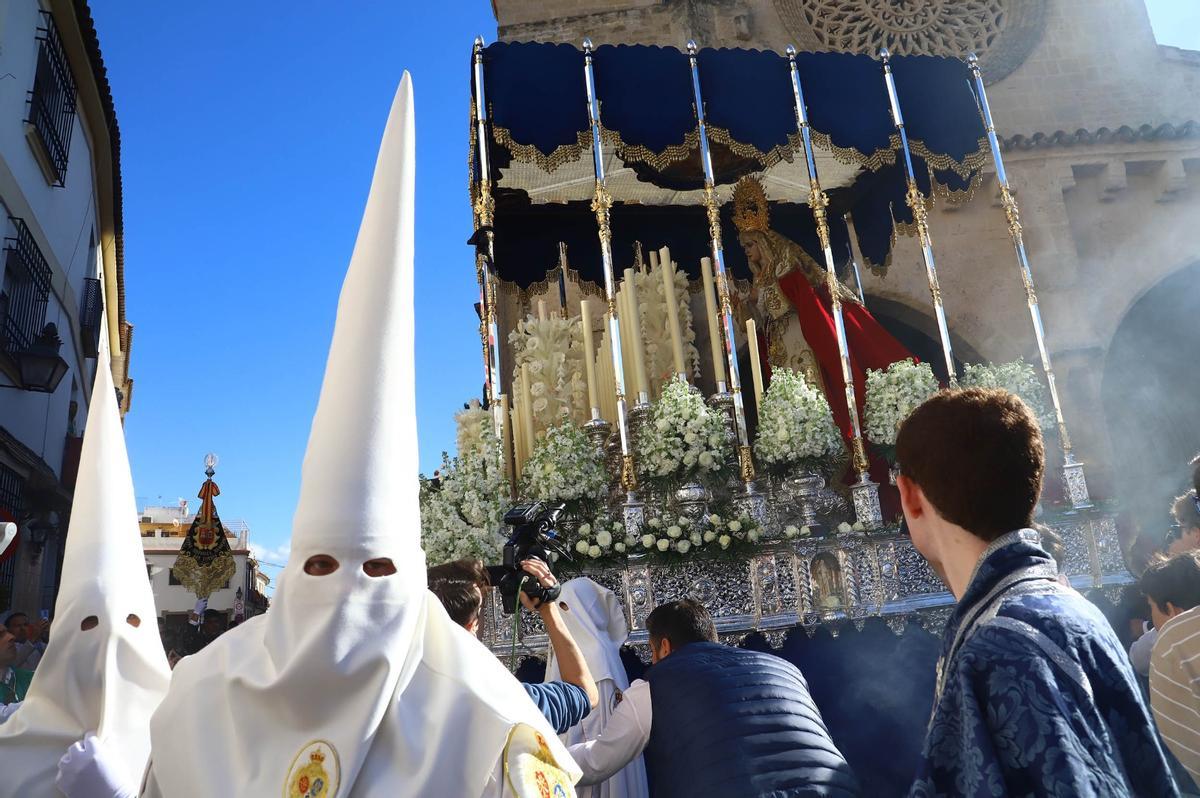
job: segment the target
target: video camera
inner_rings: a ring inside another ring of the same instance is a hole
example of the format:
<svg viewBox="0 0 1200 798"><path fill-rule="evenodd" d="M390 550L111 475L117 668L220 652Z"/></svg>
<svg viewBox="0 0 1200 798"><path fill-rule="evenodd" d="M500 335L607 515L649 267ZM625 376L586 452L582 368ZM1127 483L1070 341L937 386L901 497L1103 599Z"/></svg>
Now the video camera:
<svg viewBox="0 0 1200 798"><path fill-rule="evenodd" d="M535 578L522 570L521 561L537 557L549 565L552 551L562 557L570 557L558 542L555 527L566 506L560 505L548 508L541 502L513 506L504 516L504 523L512 528L503 550L503 564L486 566L490 580L500 591L503 613L512 614L518 606L518 593L523 592L533 600L543 602L555 600L561 591L559 584L549 588L542 587Z"/></svg>

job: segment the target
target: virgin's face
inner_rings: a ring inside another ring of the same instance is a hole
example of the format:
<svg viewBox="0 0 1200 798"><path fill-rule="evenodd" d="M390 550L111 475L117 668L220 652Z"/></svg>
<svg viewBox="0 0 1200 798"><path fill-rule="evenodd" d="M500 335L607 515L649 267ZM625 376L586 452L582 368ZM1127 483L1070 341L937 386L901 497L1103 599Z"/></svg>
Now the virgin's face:
<svg viewBox="0 0 1200 798"><path fill-rule="evenodd" d="M762 266L762 253L758 243L754 238L747 236L740 239L748 261L756 272Z"/></svg>

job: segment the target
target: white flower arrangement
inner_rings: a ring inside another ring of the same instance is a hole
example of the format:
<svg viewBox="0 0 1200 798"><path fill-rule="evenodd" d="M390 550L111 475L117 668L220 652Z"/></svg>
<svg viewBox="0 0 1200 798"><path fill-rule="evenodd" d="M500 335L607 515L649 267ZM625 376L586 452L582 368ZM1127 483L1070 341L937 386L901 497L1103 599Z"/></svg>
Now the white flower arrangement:
<svg viewBox="0 0 1200 798"><path fill-rule="evenodd" d="M1012 362L999 364L970 364L965 367L960 383L961 387L996 388L1003 389L1020 397L1030 407L1043 431L1053 429L1056 424L1056 417L1050 406L1047 389L1032 365L1021 359Z"/></svg>
<svg viewBox="0 0 1200 798"><path fill-rule="evenodd" d="M526 367L529 373L535 434L569 419L581 424L588 416L582 332L576 318L565 319L554 313L543 320L531 315L517 322L516 328L508 334L517 368Z"/></svg>
<svg viewBox="0 0 1200 798"><path fill-rule="evenodd" d="M455 414L457 447L458 455L461 458L477 456L482 450L485 436L495 437L493 415L481 406L478 400L472 400L468 406Z"/></svg>
<svg viewBox="0 0 1200 798"><path fill-rule="evenodd" d="M771 381L760 410L755 452L759 460L768 470L782 472L798 466L811 471L825 471L828 464L845 451L842 436L834 422L828 402L823 392L808 383L802 376L793 370L782 368L772 371Z"/></svg>
<svg viewBox="0 0 1200 798"><path fill-rule="evenodd" d="M695 391L680 377L666 384L660 398L653 404L650 414L637 439L636 463L645 479L662 483L675 482L683 483L718 475L725 468L728 452L724 419L720 412L709 408L699 393Z"/></svg>
<svg viewBox="0 0 1200 798"><path fill-rule="evenodd" d="M637 553L639 544L642 552L656 552L664 554L685 555L716 551L726 551L741 544L756 544L762 539L763 531L750 515L745 514L727 519L715 513L696 521L686 516L676 517L666 514L649 518L642 539L633 541L636 545L630 547L631 553Z"/></svg>
<svg viewBox="0 0 1200 798"><path fill-rule="evenodd" d="M637 550L639 542L635 536L628 534L622 521L606 516L601 516L594 520L580 525L573 549L577 561L583 561L614 557L622 557Z"/></svg>
<svg viewBox="0 0 1200 798"><path fill-rule="evenodd" d="M510 486L500 463L497 440L489 434L481 439L477 454L452 460L444 453L438 484L422 476L420 497L422 543L427 561L431 565L467 557L478 558L488 562L497 562L503 542L503 517L511 502Z"/></svg>
<svg viewBox="0 0 1200 798"><path fill-rule="evenodd" d="M591 509L592 505L603 500L609 487L609 476L606 469L603 455L581 429L571 422L566 421L548 430L545 436L538 444L523 470L522 495L552 504L563 503L568 504L568 515L578 515Z"/></svg>
<svg viewBox="0 0 1200 798"><path fill-rule="evenodd" d="M645 363L651 384L649 388L652 397L664 390L675 374L666 301L666 290L660 264L658 268L634 274L639 300ZM693 378L700 376L700 354L696 346L687 275L682 269L676 269L674 283L686 367Z"/></svg>
<svg viewBox="0 0 1200 798"><path fill-rule="evenodd" d="M880 447L889 450L894 447L900 425L914 409L938 391L939 385L929 365L905 359L892 364L885 370L868 370L866 379L865 420L864 433L868 440Z"/></svg>

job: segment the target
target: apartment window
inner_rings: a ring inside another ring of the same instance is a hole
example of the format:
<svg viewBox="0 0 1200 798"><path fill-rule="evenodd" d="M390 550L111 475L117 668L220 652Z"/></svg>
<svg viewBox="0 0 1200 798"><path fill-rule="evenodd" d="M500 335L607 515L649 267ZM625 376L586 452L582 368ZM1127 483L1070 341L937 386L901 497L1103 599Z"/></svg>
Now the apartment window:
<svg viewBox="0 0 1200 798"><path fill-rule="evenodd" d="M10 217L14 234L5 238L4 260L5 274L3 287L0 291L0 350L13 354L27 350L44 327L51 282L51 270L25 223L20 218Z"/></svg>
<svg viewBox="0 0 1200 798"><path fill-rule="evenodd" d="M38 29L39 48L33 89L28 93L29 115L27 121L27 136L49 183L60 187L64 185L75 114L76 88L56 26L48 13L43 13L44 27Z"/></svg>
<svg viewBox="0 0 1200 798"><path fill-rule="evenodd" d="M84 278L83 294L81 299L80 316L81 333L84 356L90 358L98 357L101 320L103 309L103 296L101 290L100 280L96 278Z"/></svg>

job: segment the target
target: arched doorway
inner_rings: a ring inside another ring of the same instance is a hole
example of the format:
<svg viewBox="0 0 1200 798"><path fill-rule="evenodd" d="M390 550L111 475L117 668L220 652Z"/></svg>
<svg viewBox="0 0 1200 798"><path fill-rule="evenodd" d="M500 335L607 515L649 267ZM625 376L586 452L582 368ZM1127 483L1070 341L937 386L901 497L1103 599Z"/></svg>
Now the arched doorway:
<svg viewBox="0 0 1200 798"><path fill-rule="evenodd" d="M948 377L936 322L933 317L899 302L867 294L866 306L885 329L921 361L929 364L934 373L941 382L945 383ZM951 344L955 358L956 370L961 374L964 363L982 363L977 351L951 330Z"/></svg>
<svg viewBox="0 0 1200 798"><path fill-rule="evenodd" d="M1200 261L1163 279L1135 302L1120 323L1107 352L1101 389L1103 407L1114 451L1115 481L1119 498L1147 534L1170 525L1169 500L1189 487L1190 473L1186 463L1200 450L1200 309Z"/></svg>

